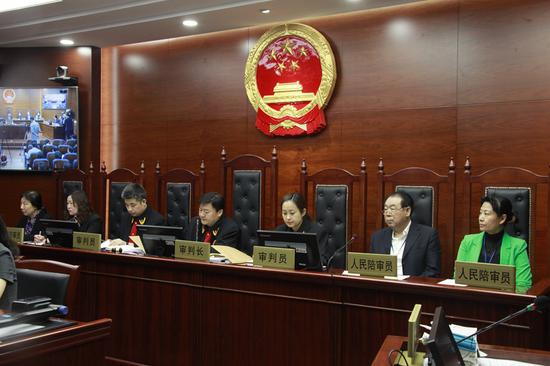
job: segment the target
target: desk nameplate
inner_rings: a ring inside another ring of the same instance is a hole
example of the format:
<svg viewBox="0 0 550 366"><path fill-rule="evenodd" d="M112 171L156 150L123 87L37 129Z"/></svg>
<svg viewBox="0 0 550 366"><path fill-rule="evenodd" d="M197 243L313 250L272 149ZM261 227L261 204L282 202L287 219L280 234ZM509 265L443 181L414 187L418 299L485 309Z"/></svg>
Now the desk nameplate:
<svg viewBox="0 0 550 366"><path fill-rule="evenodd" d="M191 241L183 240L175 240L175 249L174 254L175 258L182 259L200 261L204 262L208 262L210 258L210 244L208 243Z"/></svg>
<svg viewBox="0 0 550 366"><path fill-rule="evenodd" d="M253 251L253 263L255 266L259 266L271 268L286 269L293 270L295 267L295 250L288 248L282 248L259 246L254 246Z"/></svg>
<svg viewBox="0 0 550 366"><path fill-rule="evenodd" d="M393 255L367 253L349 252L347 259L347 269L349 273L356 273L362 276L374 276L378 277L391 276L397 277L397 256Z"/></svg>
<svg viewBox="0 0 550 366"><path fill-rule="evenodd" d="M74 231L73 234L73 248L78 249L96 251L100 251L102 239L101 234L97 233L78 232Z"/></svg>
<svg viewBox="0 0 550 366"><path fill-rule="evenodd" d="M515 291L515 266L473 262L467 262L455 261L455 282L458 284L462 284L479 287L496 289L510 291Z"/></svg>

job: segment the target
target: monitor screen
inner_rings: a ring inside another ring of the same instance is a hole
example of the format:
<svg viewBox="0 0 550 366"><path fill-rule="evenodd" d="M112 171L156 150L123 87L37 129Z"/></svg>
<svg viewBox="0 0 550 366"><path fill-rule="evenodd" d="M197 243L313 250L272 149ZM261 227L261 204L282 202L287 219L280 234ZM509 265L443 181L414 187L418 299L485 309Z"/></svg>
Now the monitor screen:
<svg viewBox="0 0 550 366"><path fill-rule="evenodd" d="M171 257L174 255L175 241L177 239L185 239L183 227L160 226L150 225L137 225L137 232L143 244L145 250L147 254L159 256Z"/></svg>
<svg viewBox="0 0 550 366"><path fill-rule="evenodd" d="M280 231L257 230L258 240L258 244L261 246L265 246L294 249L296 253L295 260L295 264L296 268L304 268L314 270L320 270L322 269L317 239L316 234L312 233L286 232Z"/></svg>
<svg viewBox="0 0 550 366"><path fill-rule="evenodd" d="M430 358L432 361L432 365L439 366L452 366L457 365L464 366L464 362L458 348L447 321L442 306L436 308L429 337L425 344L428 348L430 352Z"/></svg>
<svg viewBox="0 0 550 366"><path fill-rule="evenodd" d="M50 243L55 246L61 246L63 247L72 248L73 244L73 232L78 230L78 224L74 221L59 220L45 219L40 219L41 224L45 227L45 235L49 240Z"/></svg>
<svg viewBox="0 0 550 366"><path fill-rule="evenodd" d="M0 86L0 170L50 171L55 170L59 171L78 168L79 154L78 146L80 125L78 99L78 87L74 86L58 87L22 87Z"/></svg>

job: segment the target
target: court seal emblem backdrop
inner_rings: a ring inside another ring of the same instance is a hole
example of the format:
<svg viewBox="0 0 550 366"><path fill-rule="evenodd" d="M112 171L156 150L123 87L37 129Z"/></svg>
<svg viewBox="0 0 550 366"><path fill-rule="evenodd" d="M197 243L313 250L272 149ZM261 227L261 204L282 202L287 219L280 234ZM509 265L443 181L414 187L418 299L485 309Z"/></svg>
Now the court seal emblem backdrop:
<svg viewBox="0 0 550 366"><path fill-rule="evenodd" d="M334 56L329 43L319 31L305 24L293 23L276 26L263 34L249 54L246 65L244 80L248 99L256 111L256 127L265 134L271 136L293 136L318 133L327 126L323 110L330 98L336 82L336 66Z"/></svg>

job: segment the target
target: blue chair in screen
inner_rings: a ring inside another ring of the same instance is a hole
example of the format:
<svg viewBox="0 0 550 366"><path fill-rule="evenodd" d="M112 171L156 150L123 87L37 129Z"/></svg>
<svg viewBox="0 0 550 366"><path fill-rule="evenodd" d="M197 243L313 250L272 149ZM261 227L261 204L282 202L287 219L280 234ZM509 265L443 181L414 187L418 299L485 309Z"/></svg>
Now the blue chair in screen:
<svg viewBox="0 0 550 366"><path fill-rule="evenodd" d="M37 158L33 160L32 166L32 170L45 171L49 170L49 166L50 167L48 159L44 158Z"/></svg>
<svg viewBox="0 0 550 366"><path fill-rule="evenodd" d="M52 169L56 171L61 171L69 169L73 168L72 167L72 165L70 161L62 158L63 159L54 159L52 164Z"/></svg>

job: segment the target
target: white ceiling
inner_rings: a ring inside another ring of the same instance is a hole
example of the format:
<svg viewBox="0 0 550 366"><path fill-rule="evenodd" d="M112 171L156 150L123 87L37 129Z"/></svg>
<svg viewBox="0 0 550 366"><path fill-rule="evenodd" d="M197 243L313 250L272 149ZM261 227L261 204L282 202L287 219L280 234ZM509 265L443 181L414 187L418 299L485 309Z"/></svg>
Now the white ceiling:
<svg viewBox="0 0 550 366"><path fill-rule="evenodd" d="M245 0L239 1L221 0L64 0L62 2L3 13L0 13L0 47L30 47L59 46L60 38L69 38L75 40L75 46L92 46L103 47L184 36L189 35L303 19L353 11L410 3L420 0ZM181 21L190 17L198 21L199 25L192 29L183 27ZM259 10L268 8L272 12L266 15L261 14Z"/></svg>

